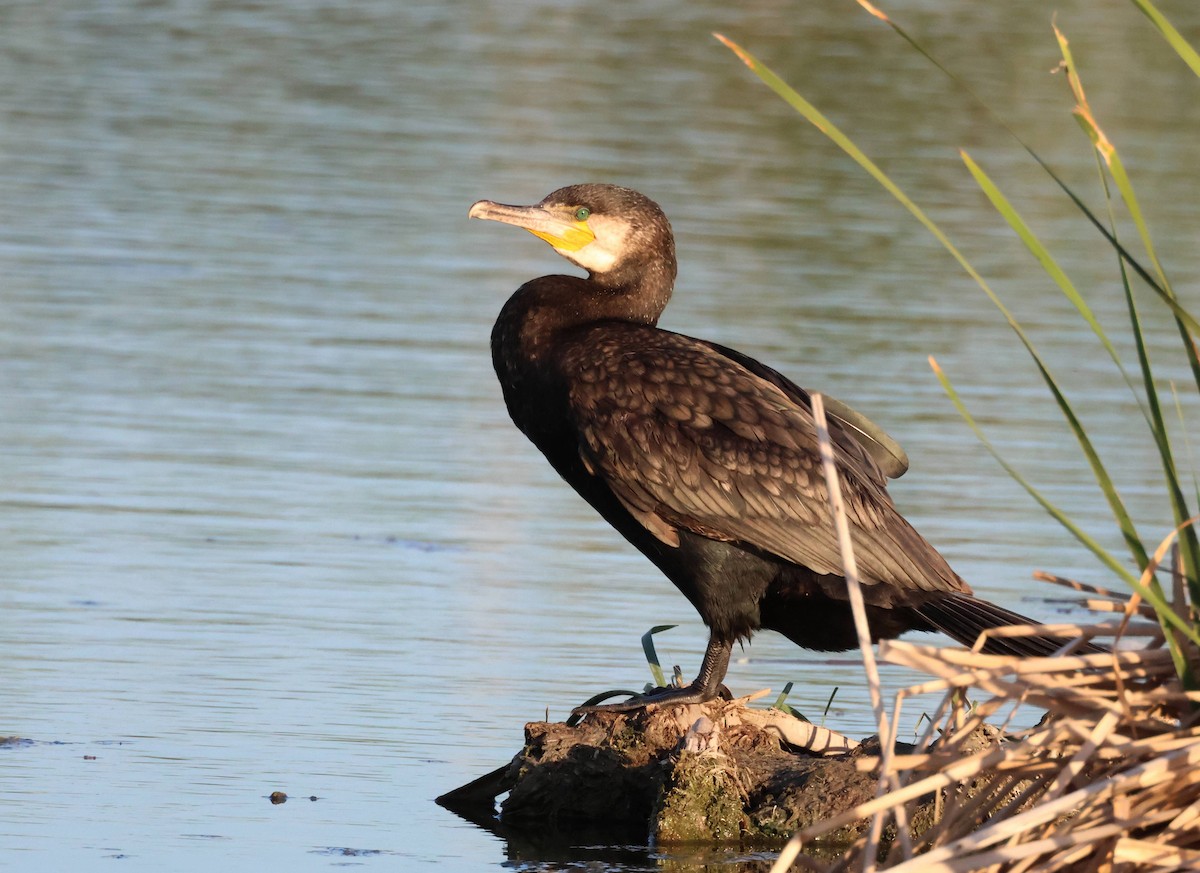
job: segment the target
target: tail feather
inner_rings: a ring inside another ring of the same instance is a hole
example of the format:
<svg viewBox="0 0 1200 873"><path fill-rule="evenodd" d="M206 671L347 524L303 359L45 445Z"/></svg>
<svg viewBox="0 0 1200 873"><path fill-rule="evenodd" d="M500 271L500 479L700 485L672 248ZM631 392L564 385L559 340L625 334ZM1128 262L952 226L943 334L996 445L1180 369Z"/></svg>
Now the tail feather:
<svg viewBox="0 0 1200 873"><path fill-rule="evenodd" d="M1041 623L986 601L964 594L948 594L915 607L915 611L937 630L967 647L973 646L982 632L988 629L1016 625L1036 625ZM982 649L985 653L1011 655L1022 657L1049 657L1068 642L1067 638L1055 636L999 637L989 636ZM1109 651L1104 647L1088 642L1078 650L1081 655Z"/></svg>

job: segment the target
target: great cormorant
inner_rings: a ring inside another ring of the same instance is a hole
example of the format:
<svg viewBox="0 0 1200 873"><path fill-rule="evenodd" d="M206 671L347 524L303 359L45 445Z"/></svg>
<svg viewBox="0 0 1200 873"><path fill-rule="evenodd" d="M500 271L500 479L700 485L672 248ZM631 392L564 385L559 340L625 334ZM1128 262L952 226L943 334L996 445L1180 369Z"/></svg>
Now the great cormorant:
<svg viewBox="0 0 1200 873"><path fill-rule="evenodd" d="M721 345L657 328L677 276L674 242L668 220L658 205L636 191L603 183L561 187L533 206L513 206L482 200L471 206L468 216L511 224L534 233L589 276L549 275L525 283L505 303L491 334L492 357L509 414L560 475L607 521L661 570L694 605L711 633L700 671L693 683L633 702L700 702L720 692L733 645L761 628L776 630L804 648L841 652L857 645L837 540L830 516L808 392L766 365ZM893 506L885 481L904 472L908 462L897 445L864 417L837 403L830 428L873 640L891 638L910 630L937 630L970 647L985 628L1027 623L1028 619L973 596L969 586ZM1048 655L1066 642L1055 637L995 638L985 650L1022 655Z"/></svg>

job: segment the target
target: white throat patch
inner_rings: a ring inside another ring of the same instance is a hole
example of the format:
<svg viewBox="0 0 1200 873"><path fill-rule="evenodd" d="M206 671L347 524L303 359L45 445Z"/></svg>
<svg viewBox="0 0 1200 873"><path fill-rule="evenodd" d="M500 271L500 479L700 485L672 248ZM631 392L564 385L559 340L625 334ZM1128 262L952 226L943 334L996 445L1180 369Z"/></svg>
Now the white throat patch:
<svg viewBox="0 0 1200 873"><path fill-rule="evenodd" d="M602 274L611 270L625 250L626 243L632 231L631 226L623 219L602 215L593 215L587 222L595 237L594 241L575 251L554 249L560 255L592 273Z"/></svg>

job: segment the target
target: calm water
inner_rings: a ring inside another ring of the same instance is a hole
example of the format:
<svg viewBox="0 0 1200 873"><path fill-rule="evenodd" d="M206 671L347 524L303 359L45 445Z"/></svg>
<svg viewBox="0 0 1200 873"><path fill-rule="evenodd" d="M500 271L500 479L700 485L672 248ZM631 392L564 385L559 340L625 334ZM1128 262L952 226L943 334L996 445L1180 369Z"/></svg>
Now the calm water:
<svg viewBox="0 0 1200 873"><path fill-rule="evenodd" d="M638 186L664 204L680 237L681 289L664 325L736 345L868 411L908 447L913 472L893 489L898 504L981 592L1044 617L1055 611L1027 578L1038 567L1106 582L1097 565L995 468L942 395L924 360L935 354L1012 459L1116 549L1104 511L1024 353L978 290L890 198L759 85L708 34L718 29L746 43L838 121L948 227L1042 344L1113 464L1148 539L1165 529L1153 461L1124 393L1066 305L980 198L954 154L963 145L1001 181L1116 330L1122 306L1108 253L992 125L879 24L841 0L812 3L254 3L148 2L8 4L0 9L0 655L5 675L0 733L33 741L0 749L0 866L14 869L299 870L337 867L562 870L600 858L599 869L652 869L665 862L650 853L513 847L433 806L432 797L502 764L519 748L524 721L559 716L593 691L645 681L638 637L650 624L679 623L660 643L665 658L693 673L706 636L691 607L560 483L506 420L486 349L491 319L513 287L562 264L532 236L464 219L475 198L530 202L563 183L596 179ZM1098 111L1127 156L1178 288L1196 300L1198 85L1129 3L1067 0L1057 6ZM915 0L890 9L939 51L1098 205L1090 158L1072 120L1044 3L946 4ZM830 665L764 633L730 671L739 692L796 681L793 703L813 711L840 685L829 724L854 735L871 730L859 668L851 656ZM1198 34L1200 10L1184 0L1160 4L1187 34ZM1177 358L1160 351L1163 378L1183 375Z"/></svg>

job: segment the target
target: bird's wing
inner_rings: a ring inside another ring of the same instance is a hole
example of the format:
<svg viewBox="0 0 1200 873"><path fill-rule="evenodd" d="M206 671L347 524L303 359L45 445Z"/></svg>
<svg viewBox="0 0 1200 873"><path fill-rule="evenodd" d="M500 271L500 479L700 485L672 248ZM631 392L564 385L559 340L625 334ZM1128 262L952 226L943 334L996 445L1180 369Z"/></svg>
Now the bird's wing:
<svg viewBox="0 0 1200 873"><path fill-rule="evenodd" d="M845 451L857 459L868 474L873 466L884 475L877 480L885 486L887 479L900 478L908 469L908 458L902 447L884 429L864 415L831 395L823 393L826 409L827 419L836 425L830 428L831 438ZM740 364L755 375L773 384L799 405L809 408L811 391L801 387L776 370L736 350L704 340L704 345Z"/></svg>
<svg viewBox="0 0 1200 873"><path fill-rule="evenodd" d="M824 574L842 575L842 562L829 511L813 418L809 406L702 341L652 328L634 333L624 324L619 331L597 326L566 351L563 365L571 377L569 400L585 466L605 481L631 513L660 540L675 545L681 528L712 538L746 544ZM884 477L867 453L841 447L854 438L842 430L833 442L860 577L866 584L889 584L912 590L969 590L942 558L897 512L883 486Z"/></svg>

